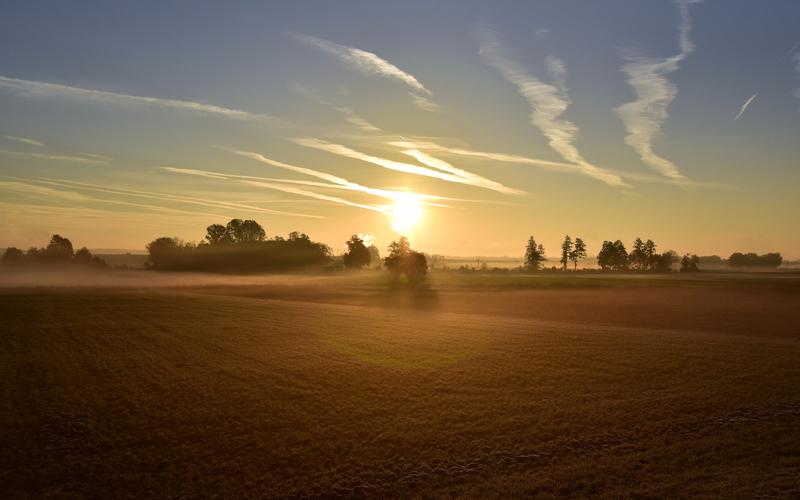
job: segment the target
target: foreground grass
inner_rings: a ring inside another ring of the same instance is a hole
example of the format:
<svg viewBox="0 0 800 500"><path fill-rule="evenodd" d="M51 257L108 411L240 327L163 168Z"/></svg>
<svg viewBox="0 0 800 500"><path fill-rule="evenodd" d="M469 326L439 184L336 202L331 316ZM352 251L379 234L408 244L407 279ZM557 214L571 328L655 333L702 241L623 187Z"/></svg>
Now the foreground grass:
<svg viewBox="0 0 800 500"><path fill-rule="evenodd" d="M0 490L4 497L49 496L87 496L102 497L395 495L400 496L759 496L800 496L800 343L797 337L733 335L677 327L663 315L653 317L648 327L600 325L438 308L394 308L234 295L242 290L164 291L21 291L0 295L0 428ZM600 302L612 289L593 291Z"/></svg>

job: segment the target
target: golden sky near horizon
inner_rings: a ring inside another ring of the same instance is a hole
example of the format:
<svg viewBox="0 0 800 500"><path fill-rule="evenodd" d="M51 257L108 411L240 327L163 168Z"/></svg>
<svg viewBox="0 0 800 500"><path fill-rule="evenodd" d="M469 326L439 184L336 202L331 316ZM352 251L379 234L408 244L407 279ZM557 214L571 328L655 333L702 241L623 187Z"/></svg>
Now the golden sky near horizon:
<svg viewBox="0 0 800 500"><path fill-rule="evenodd" d="M66 235L79 247L137 249L161 235L199 242L207 225L237 218L258 220L271 238L297 229L341 252L350 234L371 234L381 250L403 233L416 249L445 255L522 256L528 236L534 235L554 257L565 234L585 239L593 256L604 239L652 238L661 250L728 256L733 251L782 252L786 258L800 258L797 137L800 127L800 37L790 20L800 9L795 3L777 3L769 11L753 4L676 1L650 5L561 3L499 6L453 2L410 2L405 7L365 4L347 9L315 4L313 9L278 4L224 6L200 2L190 13L175 5L161 7L156 22L147 13L156 6L101 7L90 22L77 10L53 3L45 15L35 6L18 4L0 19L5 38L0 62L0 246L44 246L51 233ZM730 30L738 30L744 38L730 41ZM30 30L47 34L31 43Z"/></svg>

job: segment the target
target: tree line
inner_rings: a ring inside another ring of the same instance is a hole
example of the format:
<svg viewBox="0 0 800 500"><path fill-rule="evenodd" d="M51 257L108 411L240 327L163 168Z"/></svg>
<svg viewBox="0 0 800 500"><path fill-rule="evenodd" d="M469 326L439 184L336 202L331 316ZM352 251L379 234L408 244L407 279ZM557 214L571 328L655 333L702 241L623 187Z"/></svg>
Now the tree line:
<svg viewBox="0 0 800 500"><path fill-rule="evenodd" d="M662 273L671 272L674 265L680 263L680 272L698 272L702 259L695 254L684 254L681 258L672 249L662 253L657 252L656 244L650 238L645 241L638 237L633 242L630 253L621 240L604 241L597 255L597 263L603 271L625 272L629 271ZM742 254L737 252L732 254L727 260L727 264L732 267L779 267L783 260L780 253L771 253L760 255L753 253ZM587 258L587 248L583 240L579 237L574 240L567 234L561 246L561 255L560 262L562 270L566 270L571 262L576 270L578 262ZM524 269L531 271L539 271L546 259L544 246L536 243L535 238L531 235L526 246L524 258ZM721 263L725 262L721 258L714 256ZM703 257L704 260L712 257Z"/></svg>
<svg viewBox="0 0 800 500"><path fill-rule="evenodd" d="M214 224L208 226L203 240L199 243L188 243L173 237L160 237L146 244L149 268L157 270L225 272L241 273L274 272L320 268L335 269L338 265L348 269L360 269L366 267L385 267L397 279L404 277L410 282L418 282L425 279L431 257L411 249L408 239L403 236L389 244L387 258L381 259L379 249L373 245L367 245L361 236L355 234L345 242L347 249L340 259L332 255L331 248L323 243L312 241L308 235L295 231L284 237L276 235L269 240L264 228L254 220L231 219L226 225ZM670 272L679 262L681 272L696 272L701 265L719 265L725 263L732 267L778 267L783 261L781 253L733 253L726 261L717 256L699 257L693 254L686 254L679 258L675 251L658 252L656 245L651 239L644 240L636 237L629 252L621 240L603 242L597 256L597 263L603 271ZM49 264L72 264L98 268L108 267L104 260L94 255L85 247L75 251L70 240L55 233L45 248L32 247L25 251L15 247L7 248L1 258L3 264L11 266ZM575 271L579 262L586 259L588 254L587 246L582 238L566 235L561 246L560 269L567 270L570 264ZM539 271L547 260L544 247L531 236L525 250L523 270Z"/></svg>
<svg viewBox="0 0 800 500"><path fill-rule="evenodd" d="M71 265L101 269L109 267L102 258L95 256L84 246L75 252L72 242L67 238L54 234L45 248L30 247L26 252L16 247L8 247L2 255L2 264L13 266L50 265Z"/></svg>
<svg viewBox="0 0 800 500"><path fill-rule="evenodd" d="M174 237L159 237L146 245L149 257L149 267L156 270L185 271L199 271L245 273L294 270L312 267L321 267L329 262L331 251L327 245L312 241L308 235L296 231L289 234L286 238L279 236L267 240L265 229L254 220L231 219L226 225L214 224L208 226L203 240L197 244L183 241Z"/></svg>
<svg viewBox="0 0 800 500"><path fill-rule="evenodd" d="M269 272L327 268L335 268L336 262L328 245L313 241L308 235L296 231L289 233L288 237L276 236L269 240L264 228L254 220L231 219L226 225L214 224L207 227L204 239L199 243L188 243L173 237L160 237L147 244L150 268L158 270L228 272ZM366 245L363 238L354 234L346 243L347 251L342 255L341 262L346 269L358 269L368 266L378 267L382 265L398 279L403 276L410 282L418 282L424 279L427 273L427 262L424 254L412 250L407 239L403 236L389 245L387 258L381 260L379 250L373 245Z"/></svg>

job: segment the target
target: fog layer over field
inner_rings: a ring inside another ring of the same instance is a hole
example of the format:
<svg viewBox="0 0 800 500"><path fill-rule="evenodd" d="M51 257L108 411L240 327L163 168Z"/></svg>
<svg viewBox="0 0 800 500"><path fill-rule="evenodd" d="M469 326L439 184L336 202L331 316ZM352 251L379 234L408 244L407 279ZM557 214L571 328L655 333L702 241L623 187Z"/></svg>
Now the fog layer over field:
<svg viewBox="0 0 800 500"><path fill-rule="evenodd" d="M244 285L310 283L321 278L320 276L306 275L234 275L180 272L125 271L121 270L109 271L41 269L43 270L24 270L0 271L0 288L41 287L103 287L148 288L216 285Z"/></svg>

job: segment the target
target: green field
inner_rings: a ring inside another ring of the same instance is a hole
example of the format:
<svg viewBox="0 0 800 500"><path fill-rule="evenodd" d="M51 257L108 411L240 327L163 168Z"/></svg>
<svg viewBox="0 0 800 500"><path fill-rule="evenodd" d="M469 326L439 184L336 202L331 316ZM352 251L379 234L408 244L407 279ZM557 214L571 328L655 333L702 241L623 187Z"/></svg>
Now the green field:
<svg viewBox="0 0 800 500"><path fill-rule="evenodd" d="M204 284L185 276L176 278L177 287L61 288L0 288L0 491L3 497L243 497L350 496L449 497L453 496L762 497L799 498L800 484L800 283L796 277L613 278L433 276L429 288L413 291L389 286L382 278L367 274L353 277L275 277L238 285L217 277Z"/></svg>

